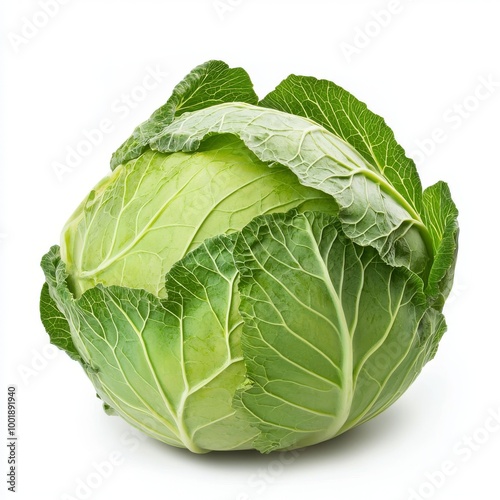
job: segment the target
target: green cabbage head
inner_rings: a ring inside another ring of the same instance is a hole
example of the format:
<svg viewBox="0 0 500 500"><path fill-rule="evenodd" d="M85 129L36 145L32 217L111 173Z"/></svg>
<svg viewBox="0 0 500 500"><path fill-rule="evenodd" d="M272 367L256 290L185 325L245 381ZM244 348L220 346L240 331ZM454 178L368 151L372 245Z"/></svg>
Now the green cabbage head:
<svg viewBox="0 0 500 500"><path fill-rule="evenodd" d="M398 399L432 357L446 328L442 308L451 288L457 248L457 210L443 181L423 190L414 163L407 158L385 122L345 90L329 81L291 75L260 101L245 70L214 60L195 68L174 90L170 100L136 129L111 158L111 173L96 185L72 215L62 231L60 247L54 245L41 261L46 280L41 293L41 318L52 342L81 364L109 413L117 414L153 438L194 451L257 449L262 452L298 448L325 441L376 416Z"/></svg>

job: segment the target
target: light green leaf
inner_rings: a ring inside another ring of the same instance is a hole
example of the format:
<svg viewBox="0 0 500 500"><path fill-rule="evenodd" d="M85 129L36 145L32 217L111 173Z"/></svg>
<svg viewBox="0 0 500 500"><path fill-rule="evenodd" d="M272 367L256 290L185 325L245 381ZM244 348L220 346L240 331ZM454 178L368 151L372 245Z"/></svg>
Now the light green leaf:
<svg viewBox="0 0 500 500"><path fill-rule="evenodd" d="M301 186L293 174L284 167L272 169L260 161L236 137L226 136L213 139L195 154L185 153L166 154L150 151L118 168L92 191L65 226L62 236L61 255L67 265L71 288L77 296L98 283L145 289L158 296L165 297L164 274L178 261L208 238L240 230L257 215L277 211L286 211L295 207L332 211L338 209L332 199L320 191Z"/></svg>
<svg viewBox="0 0 500 500"><path fill-rule="evenodd" d="M247 104L220 104L197 112L184 114L151 140L151 148L163 152L196 151L205 137L215 134L231 133L240 137L246 145L261 161L286 166L296 175L300 183L331 195L339 205L339 215L345 234L359 245L375 247L384 260L391 265L406 266L418 273L423 272L432 256L432 241L420 215L409 201L399 192L376 166L368 162L348 143L311 120L279 111L261 108Z"/></svg>
<svg viewBox="0 0 500 500"><path fill-rule="evenodd" d="M164 105L154 112L150 118L135 129L132 135L113 155L111 161L112 170L121 164L138 157L147 149L149 140L177 117L185 113L225 102L245 102L253 104L257 104L258 98L253 89L253 85L247 73L241 68L230 68L225 62L213 60L200 65L191 71L174 89L172 95Z"/></svg>
<svg viewBox="0 0 500 500"><path fill-rule="evenodd" d="M429 341L436 333L430 329L428 321L425 337L420 325L426 306L421 280L404 268L394 268L384 263L373 248L356 246L346 238L333 218L319 213L298 214L292 211L288 214L274 214L254 219L238 236L235 252L235 261L241 275L239 285L241 297L240 311L244 321L242 346L249 382L236 395L235 405L245 410L252 424L262 432L254 444L262 452L310 445L330 438L350 427L373 416L408 386L426 361Z"/></svg>
<svg viewBox="0 0 500 500"><path fill-rule="evenodd" d="M175 265L167 277L168 300L161 300L146 291L115 286L108 287L98 286L88 290L77 300L59 296L67 315L73 318L72 337L82 359L88 375L96 387L99 397L125 419L148 434L174 446L182 446L200 454L209 450L249 448L257 432L243 419L237 418L231 402L236 388L244 382L245 372L240 345L241 323L235 291L237 272L232 260L233 238L221 236L207 241Z"/></svg>

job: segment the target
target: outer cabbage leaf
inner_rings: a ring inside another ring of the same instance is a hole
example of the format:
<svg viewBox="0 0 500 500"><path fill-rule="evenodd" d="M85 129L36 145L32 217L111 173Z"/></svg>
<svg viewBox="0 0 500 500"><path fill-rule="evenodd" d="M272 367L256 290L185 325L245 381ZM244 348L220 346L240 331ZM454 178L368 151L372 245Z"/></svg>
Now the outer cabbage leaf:
<svg viewBox="0 0 500 500"><path fill-rule="evenodd" d="M155 438L175 446L181 446L201 454L209 450L249 448L257 432L243 419L238 419L232 406L233 394L246 378L240 343L242 321L238 311L238 295L234 293L237 274L232 258L233 238L221 236L207 241L175 265L167 276L168 300L162 300L143 290L115 286L105 287L100 285L88 290L77 300L72 298L65 283L64 264L58 257L56 248L44 262L44 270L60 308L69 320L72 341L81 357L82 364L106 407L111 407L127 421ZM53 342L59 340L49 330Z"/></svg>
<svg viewBox="0 0 500 500"><path fill-rule="evenodd" d="M421 182L414 162L406 156L404 150L396 141L393 133L383 118L369 110L366 105L344 89L330 81L317 79L313 77L290 75L263 99L259 102L259 106L275 109L311 119L342 138L379 171L404 198L420 216L428 231L427 243L434 257L427 281L427 291L437 307L441 308L452 287L457 248L458 232L457 216L458 212L453 202L448 188L445 183L440 182L422 192Z"/></svg>
<svg viewBox="0 0 500 500"><path fill-rule="evenodd" d="M399 397L410 384L434 351L434 339L442 335L442 324L423 319L427 305L420 278L404 268L395 268L384 263L374 249L356 245L346 238L334 218L320 213L274 214L257 218L242 230L235 246L235 260L240 274L241 314L244 320L242 347L249 381L236 395L235 405L245 410L251 423L261 431L254 444L260 451L307 446L330 438L372 417Z"/></svg>
<svg viewBox="0 0 500 500"><path fill-rule="evenodd" d="M436 308L441 309L452 288L458 248L458 211L451 197L450 191L446 183L439 182L424 191L424 220L432 236L435 254L428 281L427 290L428 295L432 298Z"/></svg>
<svg viewBox="0 0 500 500"><path fill-rule="evenodd" d="M43 325L46 330L49 334L52 344L64 351L74 360L79 361L81 358L72 340L71 335L70 327L66 318L58 308L56 303L50 295L48 283L44 283L41 293L40 302L40 312Z"/></svg>
<svg viewBox="0 0 500 500"><path fill-rule="evenodd" d="M291 75L283 81L259 103L259 106L276 109L292 114L309 118L343 139L380 172L412 207L415 212L422 213L422 186L414 162L405 156L404 149L396 142L393 131L388 127L383 118L369 110L366 105L344 89L332 82L311 77Z"/></svg>
<svg viewBox="0 0 500 500"><path fill-rule="evenodd" d="M132 135L113 155L111 161L111 169L115 168L121 164L138 157L147 149L150 138L157 134L168 124L183 113L200 109L225 102L244 102L257 104L258 98L253 89L253 85L247 73L241 68L230 68L225 62L213 60L200 65L191 71L174 89L172 95L164 105L154 112L150 118L135 129Z"/></svg>
<svg viewBox="0 0 500 500"><path fill-rule="evenodd" d="M384 260L391 265L405 266L417 273L424 273L432 255L432 241L420 215L404 197L375 166L369 163L346 142L311 120L283 112L240 103L219 105L195 112L185 114L163 129L150 143L151 148L163 152L196 151L205 137L215 134L230 133L239 136L250 150L262 161L286 166L296 175L301 184L323 191L333 197L339 206L339 215L345 234L359 245L375 247Z"/></svg>

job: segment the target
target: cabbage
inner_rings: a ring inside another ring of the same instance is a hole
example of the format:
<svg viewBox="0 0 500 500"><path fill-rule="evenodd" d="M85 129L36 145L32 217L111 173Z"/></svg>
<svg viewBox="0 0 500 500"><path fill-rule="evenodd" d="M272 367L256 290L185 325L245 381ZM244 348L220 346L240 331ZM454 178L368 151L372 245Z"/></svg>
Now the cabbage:
<svg viewBox="0 0 500 500"><path fill-rule="evenodd" d="M170 99L136 130L112 156L110 174L97 184L66 223L60 242L41 259L46 281L41 291L41 318L52 342L81 364L109 414L116 414L157 440L198 453L255 448L263 453L312 445L332 438L378 415L400 397L434 354L446 327L442 310L452 285L458 238L457 211L446 184L441 181L423 191L414 163L407 158L384 121L346 91L329 81L291 75L260 102L245 71L211 60L193 70L174 90Z"/></svg>

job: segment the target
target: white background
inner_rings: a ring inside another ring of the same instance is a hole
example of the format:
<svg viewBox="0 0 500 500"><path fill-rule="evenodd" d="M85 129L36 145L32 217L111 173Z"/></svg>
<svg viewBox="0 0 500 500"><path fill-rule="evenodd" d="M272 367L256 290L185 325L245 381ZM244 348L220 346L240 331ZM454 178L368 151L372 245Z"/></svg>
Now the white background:
<svg viewBox="0 0 500 500"><path fill-rule="evenodd" d="M1 185L0 254L2 368L0 437L6 442L6 394L9 383L18 386L18 481L16 498L26 500L110 499L114 498L301 499L305 497L349 500L376 499L393 500L499 498L500 422L494 425L493 414L500 420L498 262L500 67L500 5L493 1L281 1L273 0L127 1L52 0L51 18L43 14L42 1L4 0L1 9ZM39 292L43 279L38 260L58 239L63 223L94 184L107 173L110 156L135 127L168 98L172 88L191 68L213 57L248 70L261 97L291 72L335 80L387 120L402 145L417 161L424 187L440 179L447 180L460 211L461 244L455 289L445 310L449 327L437 355L406 394L394 406L374 420L330 442L294 454L261 456L257 453L215 453L199 456L144 439L119 418L106 416L81 368L64 354L51 349L37 312ZM86 157L70 171L57 175L53 164L64 163L69 148L75 148L106 119L109 127ZM5 476L7 468L6 445L2 444L0 496L9 498ZM156 72L158 83L145 91L142 83L149 70Z"/></svg>

